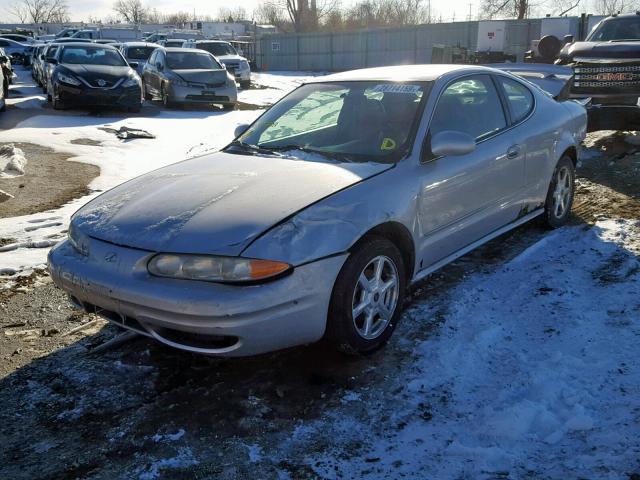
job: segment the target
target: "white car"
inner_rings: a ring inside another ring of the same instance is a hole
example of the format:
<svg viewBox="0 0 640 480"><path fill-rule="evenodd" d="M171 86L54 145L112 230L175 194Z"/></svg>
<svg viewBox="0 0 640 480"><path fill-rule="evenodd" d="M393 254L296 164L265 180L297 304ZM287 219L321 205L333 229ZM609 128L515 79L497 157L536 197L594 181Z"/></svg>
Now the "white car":
<svg viewBox="0 0 640 480"><path fill-rule="evenodd" d="M248 60L244 57L240 56L232 45L226 41L214 40L199 40L195 41L187 41L184 45L185 48L195 48L206 51L214 55L218 60L224 64L227 70L234 75L236 79L240 84L241 88L246 89L250 88L251 78L251 72Z"/></svg>

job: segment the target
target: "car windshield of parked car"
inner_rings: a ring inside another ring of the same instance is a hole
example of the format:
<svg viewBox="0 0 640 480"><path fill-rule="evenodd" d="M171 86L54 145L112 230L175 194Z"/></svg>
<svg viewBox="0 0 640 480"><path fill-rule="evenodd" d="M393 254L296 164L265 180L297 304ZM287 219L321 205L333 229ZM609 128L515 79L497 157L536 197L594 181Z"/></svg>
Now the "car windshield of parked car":
<svg viewBox="0 0 640 480"><path fill-rule="evenodd" d="M203 70L220 69L221 67L211 55L205 53L189 52L168 52L166 56L167 64L168 68L172 70L194 70L198 69Z"/></svg>
<svg viewBox="0 0 640 480"><path fill-rule="evenodd" d="M97 47L64 46L60 60L61 63L74 64L94 65L117 66L126 66L126 63L120 54L115 50Z"/></svg>
<svg viewBox="0 0 640 480"><path fill-rule="evenodd" d="M322 155L339 160L354 161L373 161L392 162L400 160L412 145L423 104L430 86L430 82L413 82L403 83L376 81L357 81L353 82L312 83L302 86L277 103L253 124L249 130L229 146L230 150L252 150L256 153L299 150Z"/></svg>
<svg viewBox="0 0 640 480"><path fill-rule="evenodd" d="M157 47L129 47L127 50L127 58L134 60L142 60L146 61Z"/></svg>
<svg viewBox="0 0 640 480"><path fill-rule="evenodd" d="M233 55L237 55L236 51L230 44L224 43L204 43L200 44L196 44L198 49L201 49L209 52L214 55L218 56Z"/></svg>
<svg viewBox="0 0 640 480"><path fill-rule="evenodd" d="M627 18L619 18L612 20L604 21L597 26L586 39L586 41L612 41L635 40L640 40L640 17L634 17Z"/></svg>

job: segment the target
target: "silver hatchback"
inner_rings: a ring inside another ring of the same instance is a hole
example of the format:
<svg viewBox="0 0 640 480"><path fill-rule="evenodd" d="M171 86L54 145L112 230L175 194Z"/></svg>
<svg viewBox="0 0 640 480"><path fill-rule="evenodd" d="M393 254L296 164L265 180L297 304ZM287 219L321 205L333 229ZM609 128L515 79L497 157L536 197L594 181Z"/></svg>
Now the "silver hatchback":
<svg viewBox="0 0 640 480"><path fill-rule="evenodd" d="M237 87L235 79L215 57L206 51L182 48L160 48L156 49L143 67L142 76L144 95L147 100L158 98L167 106L178 103L200 103L221 105L225 109L234 109L237 102Z"/></svg>
<svg viewBox="0 0 640 480"><path fill-rule="evenodd" d="M233 356L256 354L328 338L340 349L354 353L373 352L389 339L400 317L406 287L476 247L538 216L551 228L565 224L570 213L574 190L574 170L587 122L585 108L572 101L558 101L537 86L511 74L486 67L429 65L378 68L336 74L304 84L274 105L251 125L238 128L238 137L222 151L169 166L127 182L90 202L72 217L68 240L53 248L48 259L52 277L84 309L100 313L113 322L172 346L206 354Z"/></svg>

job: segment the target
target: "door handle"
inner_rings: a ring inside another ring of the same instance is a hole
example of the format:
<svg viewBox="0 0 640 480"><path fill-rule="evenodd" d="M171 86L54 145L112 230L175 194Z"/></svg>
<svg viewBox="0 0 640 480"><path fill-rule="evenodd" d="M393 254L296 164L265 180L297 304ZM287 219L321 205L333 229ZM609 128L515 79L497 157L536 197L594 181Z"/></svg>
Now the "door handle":
<svg viewBox="0 0 640 480"><path fill-rule="evenodd" d="M510 147L507 151L507 158L509 159L513 159L519 156L521 151L521 149L519 145L515 145Z"/></svg>

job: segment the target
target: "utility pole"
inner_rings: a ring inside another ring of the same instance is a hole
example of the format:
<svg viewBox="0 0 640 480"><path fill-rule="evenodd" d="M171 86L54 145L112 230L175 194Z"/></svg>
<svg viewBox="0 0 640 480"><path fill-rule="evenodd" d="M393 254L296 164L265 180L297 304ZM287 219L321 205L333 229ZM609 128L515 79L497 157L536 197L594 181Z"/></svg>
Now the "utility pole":
<svg viewBox="0 0 640 480"><path fill-rule="evenodd" d="M468 20L471 21L472 19L472 5L473 5L470 1L469 6L469 15Z"/></svg>

